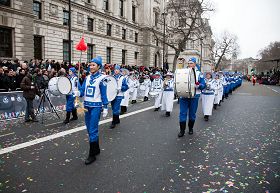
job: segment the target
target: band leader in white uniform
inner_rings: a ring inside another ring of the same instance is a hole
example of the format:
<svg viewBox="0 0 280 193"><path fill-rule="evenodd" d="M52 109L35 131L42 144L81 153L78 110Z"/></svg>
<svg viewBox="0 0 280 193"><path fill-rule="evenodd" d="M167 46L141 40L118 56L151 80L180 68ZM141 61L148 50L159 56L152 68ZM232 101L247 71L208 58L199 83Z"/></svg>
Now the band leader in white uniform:
<svg viewBox="0 0 280 193"><path fill-rule="evenodd" d="M138 101L135 100L137 99L138 89L140 85L139 81L135 73L134 72L131 76L131 85L132 85L130 89L131 97L132 102L130 103L134 104Z"/></svg>
<svg viewBox="0 0 280 193"><path fill-rule="evenodd" d="M119 114L123 114L127 112L127 108L129 103L130 94L129 93L129 89L132 87L131 82L129 76L129 72L128 70L123 68L122 70L121 68L121 72L128 86L128 90L124 92L124 97L121 102L121 113Z"/></svg>
<svg viewBox="0 0 280 193"><path fill-rule="evenodd" d="M217 109L217 106L220 102L221 97L220 96L221 92L220 94L220 89L224 88L223 87L218 74L217 75L216 73L214 82L215 92L214 105L214 109Z"/></svg>
<svg viewBox="0 0 280 193"><path fill-rule="evenodd" d="M155 105L155 110L153 111L158 111L160 107L161 103L162 96L163 92L163 81L159 72L156 72L155 75L155 77L153 81L152 82L151 87L151 91L157 93L157 96L155 98L155 102L154 107Z"/></svg>
<svg viewBox="0 0 280 193"><path fill-rule="evenodd" d="M148 101L148 95L150 90L151 84L150 78L149 75L146 75L144 76L145 80L144 78L144 83L143 83L145 87L144 97L144 101Z"/></svg>
<svg viewBox="0 0 280 193"><path fill-rule="evenodd" d="M162 99L162 105L161 110L166 110L166 116L169 117L171 112L172 112L173 108L174 90L174 81L172 77L173 74L170 72L168 72L164 81L163 86L164 89Z"/></svg>
<svg viewBox="0 0 280 193"><path fill-rule="evenodd" d="M205 80L206 84L206 88L202 90L202 108L204 116L205 121L208 121L209 117L210 116L212 115L213 105L215 96L214 93L215 89L214 80L212 79L212 75L209 71L208 73L207 71Z"/></svg>

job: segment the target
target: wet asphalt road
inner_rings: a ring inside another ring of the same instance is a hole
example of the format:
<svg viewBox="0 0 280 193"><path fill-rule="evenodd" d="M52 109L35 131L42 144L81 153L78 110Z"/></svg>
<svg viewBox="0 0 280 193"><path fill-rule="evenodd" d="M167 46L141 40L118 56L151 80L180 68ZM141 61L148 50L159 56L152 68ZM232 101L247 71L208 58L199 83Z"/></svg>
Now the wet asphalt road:
<svg viewBox="0 0 280 193"><path fill-rule="evenodd" d="M152 109L120 119L122 123L113 130L108 129L111 123L100 124L100 136L101 154L97 157L97 161L88 166L84 166L84 159L87 155L88 147L87 132L83 130L48 141L0 155L0 192L17 192L52 193L57 192L68 193L77 192L88 193L93 192L122 193L192 192L276 192L280 192L280 100L279 87L269 87L261 85L253 86L249 83L245 82L242 87L237 89L213 114L208 122L204 122L201 110L201 102L198 110L193 136L187 135L180 139L176 138L179 130L178 121L179 106L175 103L171 117L165 117L163 112L154 112ZM60 132L66 131L85 125L81 114L80 119L65 126L52 114L48 114L44 123L24 123L20 120L2 123L0 133L0 143L2 149ZM131 105L128 112L132 112L152 106L153 101Z"/></svg>

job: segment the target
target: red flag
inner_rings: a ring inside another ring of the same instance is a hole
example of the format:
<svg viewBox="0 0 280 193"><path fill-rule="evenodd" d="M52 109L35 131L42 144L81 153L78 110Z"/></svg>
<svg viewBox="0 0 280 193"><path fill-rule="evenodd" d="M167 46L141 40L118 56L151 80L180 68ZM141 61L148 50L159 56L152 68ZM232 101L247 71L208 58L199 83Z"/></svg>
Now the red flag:
<svg viewBox="0 0 280 193"><path fill-rule="evenodd" d="M84 37L82 37L78 44L76 46L76 50L82 51L86 51L87 50L87 46L84 40Z"/></svg>

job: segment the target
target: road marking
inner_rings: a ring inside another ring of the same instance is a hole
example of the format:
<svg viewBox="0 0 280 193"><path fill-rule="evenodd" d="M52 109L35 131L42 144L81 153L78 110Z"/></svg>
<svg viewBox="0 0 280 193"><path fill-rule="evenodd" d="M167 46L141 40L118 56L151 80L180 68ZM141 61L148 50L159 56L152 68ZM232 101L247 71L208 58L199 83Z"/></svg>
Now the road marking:
<svg viewBox="0 0 280 193"><path fill-rule="evenodd" d="M53 123L44 125L46 127L50 126L61 123L63 122L57 122Z"/></svg>
<svg viewBox="0 0 280 193"><path fill-rule="evenodd" d="M280 93L276 90L271 88L273 91L278 93L278 94Z"/></svg>
<svg viewBox="0 0 280 193"><path fill-rule="evenodd" d="M40 138L27 142L16 145L9 147L1 149L0 150L0 155L4 154L21 149L27 147L35 145L43 142L52 140L58 138L74 133L81 131L86 129L86 126L82 126L69 130L57 133L44 137ZM129 113L122 115L120 115L120 119L123 118L127 117L143 112L154 108L154 106L150 106L152 107L149 107L139 110ZM111 122L112 119L110 117L109 119L103 120L99 122L99 126L100 125ZM178 100L174 100L174 102L176 101Z"/></svg>
<svg viewBox="0 0 280 193"><path fill-rule="evenodd" d="M8 136L16 133L12 132L12 133L4 134L5 135L0 135L0 137Z"/></svg>
<svg viewBox="0 0 280 193"><path fill-rule="evenodd" d="M279 94L280 94L278 91L268 86L264 86L266 87Z"/></svg>

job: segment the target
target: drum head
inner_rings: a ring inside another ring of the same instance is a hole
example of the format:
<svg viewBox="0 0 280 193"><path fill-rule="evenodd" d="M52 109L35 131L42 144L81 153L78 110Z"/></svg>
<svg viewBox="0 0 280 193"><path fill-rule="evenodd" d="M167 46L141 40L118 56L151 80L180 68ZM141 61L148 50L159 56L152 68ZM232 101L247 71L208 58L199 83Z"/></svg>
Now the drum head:
<svg viewBox="0 0 280 193"><path fill-rule="evenodd" d="M72 86L70 80L66 77L59 77L57 85L58 89L60 93L65 95L70 93L72 88Z"/></svg>
<svg viewBox="0 0 280 193"><path fill-rule="evenodd" d="M109 102L113 101L117 95L117 82L115 78L111 76L106 76L104 79L104 80L107 84L107 98Z"/></svg>
<svg viewBox="0 0 280 193"><path fill-rule="evenodd" d="M149 95L153 98L158 96L159 94L159 92L156 92L153 91L149 92Z"/></svg>
<svg viewBox="0 0 280 193"><path fill-rule="evenodd" d="M176 93L179 97L190 98L194 97L196 94L196 90L195 86L196 80L196 74L194 69L192 68L188 68L186 69L177 69L175 73L175 87Z"/></svg>
<svg viewBox="0 0 280 193"><path fill-rule="evenodd" d="M190 71L190 85L191 97L194 97L196 94L196 90L195 86L196 80L196 76L195 69L191 68Z"/></svg>

